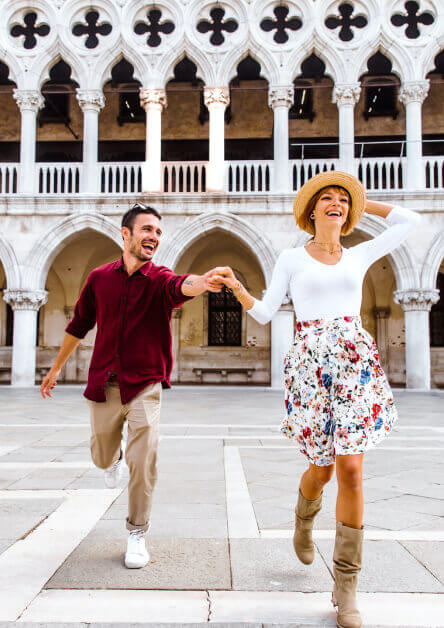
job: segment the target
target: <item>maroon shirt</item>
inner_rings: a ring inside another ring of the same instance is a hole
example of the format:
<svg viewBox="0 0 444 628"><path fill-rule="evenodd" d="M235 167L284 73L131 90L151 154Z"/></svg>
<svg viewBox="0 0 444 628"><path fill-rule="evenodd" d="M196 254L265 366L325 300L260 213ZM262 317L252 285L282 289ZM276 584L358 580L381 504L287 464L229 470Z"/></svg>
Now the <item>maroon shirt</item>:
<svg viewBox="0 0 444 628"><path fill-rule="evenodd" d="M84 338L88 331L97 323L97 333L84 397L97 402L105 402L105 385L112 373L117 372L122 404L126 404L149 384L161 381L164 388L171 387L169 382L172 366L172 348L170 324L172 310L191 298L182 295L181 286L187 275L177 275L164 266L157 266L150 261L130 276L126 272L122 259L99 267L91 272L76 304L73 318L66 328L66 332L78 338Z"/></svg>

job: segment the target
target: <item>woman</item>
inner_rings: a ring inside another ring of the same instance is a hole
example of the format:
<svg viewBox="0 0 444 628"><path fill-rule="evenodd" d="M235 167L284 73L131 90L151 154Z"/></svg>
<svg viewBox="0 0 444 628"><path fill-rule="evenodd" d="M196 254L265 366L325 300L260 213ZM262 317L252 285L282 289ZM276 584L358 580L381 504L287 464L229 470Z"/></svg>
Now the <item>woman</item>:
<svg viewBox="0 0 444 628"><path fill-rule="evenodd" d="M356 178L347 173L333 171L315 176L300 189L294 201L294 216L299 227L314 236L305 246L284 250L278 258L269 287L262 301L253 298L236 278L230 268L218 268L220 277L251 316L261 324L269 322L282 303L289 288L298 321L295 341L284 360L286 415L281 424L281 433L298 444L310 464L301 479L296 514L294 546L297 555L304 564L312 564L314 557L312 531L315 515L320 511L323 487L332 477L335 462L338 484L336 515L336 534L333 560L334 584L332 601L337 610L337 625L343 628L359 628L363 624L356 604L357 577L361 567L363 528L362 466L364 453L389 434L397 416L390 387L381 368L376 343L361 326L360 311L363 279L370 265L397 247L420 220L414 212L386 204L367 200L364 188ZM388 227L380 236L348 249L341 247L340 236L350 233L365 212L384 218Z"/></svg>

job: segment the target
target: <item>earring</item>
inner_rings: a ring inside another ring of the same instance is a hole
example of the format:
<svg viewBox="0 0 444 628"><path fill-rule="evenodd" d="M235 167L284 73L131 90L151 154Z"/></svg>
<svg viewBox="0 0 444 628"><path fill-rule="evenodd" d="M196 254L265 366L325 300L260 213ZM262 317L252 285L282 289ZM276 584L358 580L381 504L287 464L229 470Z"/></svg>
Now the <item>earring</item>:
<svg viewBox="0 0 444 628"><path fill-rule="evenodd" d="M315 216L313 212L310 216L310 218L314 220L315 218Z"/></svg>

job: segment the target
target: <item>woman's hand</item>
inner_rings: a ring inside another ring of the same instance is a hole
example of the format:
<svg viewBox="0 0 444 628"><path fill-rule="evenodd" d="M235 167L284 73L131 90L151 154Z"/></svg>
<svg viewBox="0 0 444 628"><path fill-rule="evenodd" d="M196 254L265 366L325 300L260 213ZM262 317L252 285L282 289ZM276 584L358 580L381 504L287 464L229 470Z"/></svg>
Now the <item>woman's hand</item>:
<svg viewBox="0 0 444 628"><path fill-rule="evenodd" d="M222 283L228 288L233 290L237 287L239 283L230 267L216 267L212 272L212 280L216 283Z"/></svg>

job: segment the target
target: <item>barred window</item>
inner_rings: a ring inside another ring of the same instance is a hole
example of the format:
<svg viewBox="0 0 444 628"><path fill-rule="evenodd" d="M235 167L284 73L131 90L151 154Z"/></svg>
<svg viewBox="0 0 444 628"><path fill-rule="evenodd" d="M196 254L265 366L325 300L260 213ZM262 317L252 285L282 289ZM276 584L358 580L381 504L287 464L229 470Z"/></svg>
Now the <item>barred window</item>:
<svg viewBox="0 0 444 628"><path fill-rule="evenodd" d="M219 293L210 293L208 303L209 310L208 315L209 326L208 341L209 346L241 346L242 307L235 297L225 288Z"/></svg>
<svg viewBox="0 0 444 628"><path fill-rule="evenodd" d="M437 286L440 291L440 300L431 308L430 317L430 329L431 347L444 347L444 297L443 299L444 291L444 273L439 273Z"/></svg>

